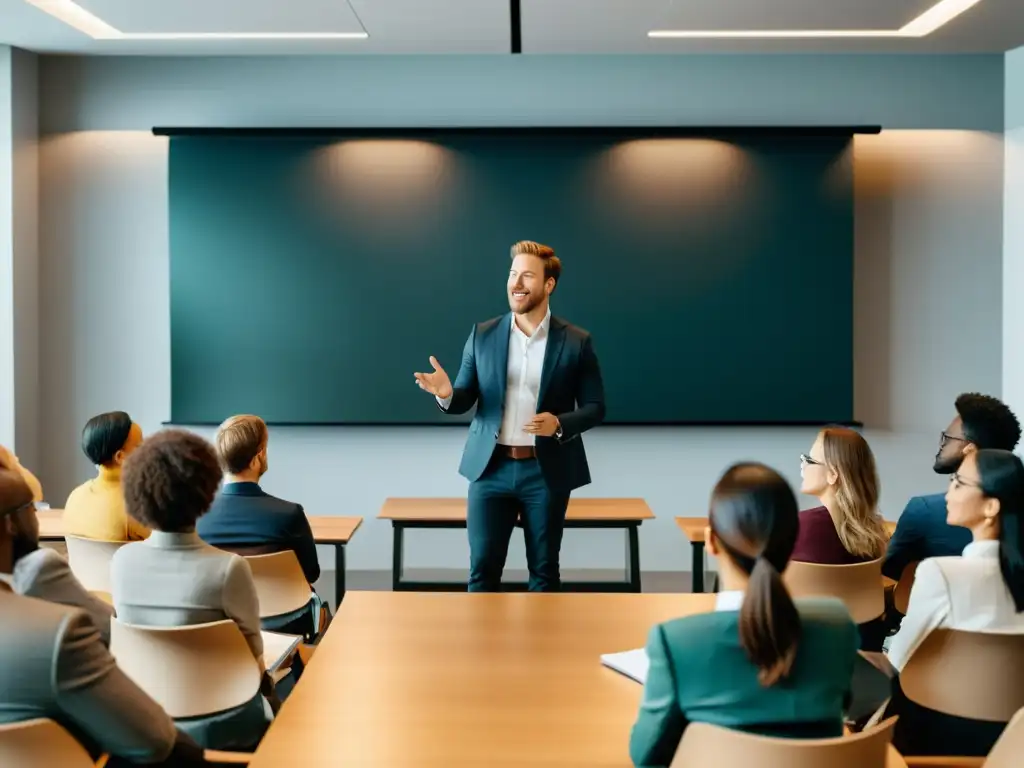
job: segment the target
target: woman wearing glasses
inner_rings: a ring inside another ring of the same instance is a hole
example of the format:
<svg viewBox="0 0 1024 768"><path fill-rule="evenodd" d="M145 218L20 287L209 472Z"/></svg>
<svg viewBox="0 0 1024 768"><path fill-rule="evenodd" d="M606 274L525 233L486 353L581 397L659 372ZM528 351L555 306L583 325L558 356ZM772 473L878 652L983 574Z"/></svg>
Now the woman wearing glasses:
<svg viewBox="0 0 1024 768"><path fill-rule="evenodd" d="M1010 451L989 449L968 453L952 478L946 495L947 523L969 529L973 539L960 556L923 559L917 569L906 615L889 651L889 661L900 672L931 631L941 628L1024 633L1024 463ZM904 742L896 746L905 754L953 754L970 756L987 754L1005 724L972 721L932 712L909 702L896 687L889 712L902 716L894 739Z"/></svg>
<svg viewBox="0 0 1024 768"><path fill-rule="evenodd" d="M857 432L848 428L831 427L821 430L808 454L801 455L802 493L818 497L822 506L800 512L800 532L791 558L796 561L832 565L844 565L876 560L885 554L889 537L877 509L880 487L873 454L865 439Z"/></svg>

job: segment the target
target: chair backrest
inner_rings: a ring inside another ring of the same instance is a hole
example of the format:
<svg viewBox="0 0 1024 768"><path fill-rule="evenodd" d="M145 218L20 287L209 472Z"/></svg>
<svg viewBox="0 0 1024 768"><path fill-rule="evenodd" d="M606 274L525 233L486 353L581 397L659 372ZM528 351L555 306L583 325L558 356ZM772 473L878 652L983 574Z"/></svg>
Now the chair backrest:
<svg viewBox="0 0 1024 768"><path fill-rule="evenodd" d="M253 698L259 690L261 677L259 666L237 625L230 620L180 627L156 627L125 624L114 618L111 622L111 650L122 670L174 718L184 718L213 714L240 706Z"/></svg>
<svg viewBox="0 0 1024 768"><path fill-rule="evenodd" d="M245 558L249 564L253 574L259 603L261 618L278 616L299 610L311 600L311 590L294 552L289 550L277 553L249 556Z"/></svg>
<svg viewBox="0 0 1024 768"><path fill-rule="evenodd" d="M89 539L73 536L66 536L66 543L70 568L77 579L89 591L112 593L110 571L111 560L116 552L126 542L113 542Z"/></svg>
<svg viewBox="0 0 1024 768"><path fill-rule="evenodd" d="M34 719L17 723L0 725L0 766L16 766L20 768L52 768L56 766L63 768L94 768L94 763L86 749L73 738L70 733L57 723L48 719Z"/></svg>
<svg viewBox="0 0 1024 768"><path fill-rule="evenodd" d="M983 768L1019 768L1024 751L1024 709L1021 709L1014 715L990 752Z"/></svg>
<svg viewBox="0 0 1024 768"><path fill-rule="evenodd" d="M835 738L814 740L765 737L702 723L691 723L686 729L670 768L689 768L693 766L714 766L718 768L796 768L886 768L893 729L897 718L893 717L861 733Z"/></svg>
<svg viewBox="0 0 1024 768"><path fill-rule="evenodd" d="M900 685L905 695L919 705L954 716L993 722L1008 722L1024 705L1024 635L994 632L974 632L940 629L930 633L909 659L900 675Z"/></svg>
<svg viewBox="0 0 1024 768"><path fill-rule="evenodd" d="M881 573L882 558L868 562L849 565L828 565L791 561L783 575L784 582L794 598L827 596L839 598L845 603L854 621L859 625L875 619L884 613L884 591Z"/></svg>
<svg viewBox="0 0 1024 768"><path fill-rule="evenodd" d="M919 562L915 561L905 566L895 587L893 596L894 608L902 614L906 616L908 608L910 596Z"/></svg>

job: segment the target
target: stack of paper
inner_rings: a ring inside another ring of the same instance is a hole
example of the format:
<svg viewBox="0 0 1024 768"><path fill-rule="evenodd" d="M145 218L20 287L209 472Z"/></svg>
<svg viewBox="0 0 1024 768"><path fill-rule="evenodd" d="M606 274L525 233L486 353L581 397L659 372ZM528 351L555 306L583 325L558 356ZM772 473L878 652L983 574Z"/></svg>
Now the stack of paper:
<svg viewBox="0 0 1024 768"><path fill-rule="evenodd" d="M261 631L264 647L263 657L266 669L272 674L291 656L302 640L302 636Z"/></svg>
<svg viewBox="0 0 1024 768"><path fill-rule="evenodd" d="M649 666L649 661L644 648L622 652L601 655L601 661L605 666L642 684L645 683Z"/></svg>

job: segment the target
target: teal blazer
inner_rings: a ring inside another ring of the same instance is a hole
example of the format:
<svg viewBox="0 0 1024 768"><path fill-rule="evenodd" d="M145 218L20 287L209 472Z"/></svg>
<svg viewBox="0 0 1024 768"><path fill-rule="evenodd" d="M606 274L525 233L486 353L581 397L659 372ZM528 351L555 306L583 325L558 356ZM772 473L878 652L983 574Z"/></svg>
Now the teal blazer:
<svg viewBox="0 0 1024 768"><path fill-rule="evenodd" d="M758 682L757 669L748 659L739 642L738 610L692 615L653 627L646 648L650 663L640 711L630 737L630 755L636 766L669 766L688 722L701 722L771 736L822 738L840 736L860 639L858 630L842 602L836 599L797 600L802 622L802 634L791 676L767 688Z"/></svg>

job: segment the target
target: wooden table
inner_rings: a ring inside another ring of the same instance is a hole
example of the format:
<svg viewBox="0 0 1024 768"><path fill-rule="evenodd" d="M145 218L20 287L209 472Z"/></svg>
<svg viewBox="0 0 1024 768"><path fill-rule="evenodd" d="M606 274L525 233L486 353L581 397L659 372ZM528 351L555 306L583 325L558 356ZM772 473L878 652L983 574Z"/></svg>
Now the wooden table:
<svg viewBox="0 0 1024 768"><path fill-rule="evenodd" d="M705 531L708 524L708 517L676 517L675 521L677 525L691 543L692 553L692 592L704 592L705 536ZM887 520L883 521L890 536L892 535L896 527L896 522Z"/></svg>
<svg viewBox="0 0 1024 768"><path fill-rule="evenodd" d="M356 592L349 596L250 763L252 768L300 765L310 768L477 768L481 766L585 768L628 768L628 737L641 697L641 686L601 666L600 654L644 646L651 625L681 615L713 609L712 595L658 594L464 594Z"/></svg>
<svg viewBox="0 0 1024 768"><path fill-rule="evenodd" d="M642 521L655 518L646 502L639 498L572 498L569 502L565 524L566 529L623 529L626 536L626 577L624 581L610 581L562 582L563 591L588 592L641 592L641 580L638 529ZM387 498L377 518L391 521L393 532L393 591L437 591L466 590L467 583L437 581L413 581L404 578L404 533L408 529L466 528L467 500L463 498ZM502 587L507 590L521 590L526 588L526 583L505 583Z"/></svg>
<svg viewBox="0 0 1024 768"><path fill-rule="evenodd" d="M336 558L335 579L335 587L336 609L341 603L346 593L346 563L345 558L346 546L362 523L363 517L315 516L307 516L316 544L333 546ZM37 511L41 540L46 541L63 540L65 535L62 517L63 509L44 509Z"/></svg>

